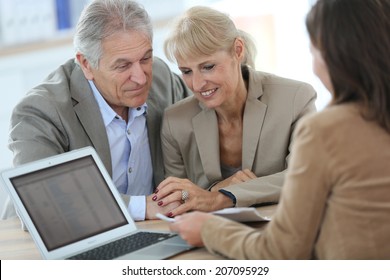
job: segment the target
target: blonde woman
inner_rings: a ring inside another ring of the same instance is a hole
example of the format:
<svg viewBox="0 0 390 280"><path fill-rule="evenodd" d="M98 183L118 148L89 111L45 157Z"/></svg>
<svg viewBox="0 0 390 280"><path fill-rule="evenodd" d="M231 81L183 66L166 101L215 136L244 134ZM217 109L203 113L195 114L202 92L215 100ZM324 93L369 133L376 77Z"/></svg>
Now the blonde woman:
<svg viewBox="0 0 390 280"><path fill-rule="evenodd" d="M288 163L291 135L298 121L302 116L315 111L314 103L316 94L312 87L305 83L254 70L253 64L255 51L254 44L246 33L237 29L228 15L207 7L196 6L188 10L177 22L165 44L166 56L177 63L186 84L193 92L194 96L177 103L165 111L162 130L162 145L166 179L157 188L156 195L152 198L162 207L176 201L186 202L166 214L173 216L192 210L210 211L228 207L253 205L263 203L278 203L280 193Z"/></svg>

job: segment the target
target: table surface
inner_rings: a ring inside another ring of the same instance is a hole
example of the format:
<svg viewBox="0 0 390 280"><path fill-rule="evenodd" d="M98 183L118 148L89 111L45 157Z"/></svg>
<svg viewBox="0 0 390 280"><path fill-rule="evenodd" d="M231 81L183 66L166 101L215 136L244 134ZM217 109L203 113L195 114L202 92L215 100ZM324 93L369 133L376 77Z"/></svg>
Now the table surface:
<svg viewBox="0 0 390 280"><path fill-rule="evenodd" d="M4 220L0 220L0 260L27 260L42 259L41 255L29 233L22 230L19 219L17 217ZM204 248L195 248L195 249L182 253L170 258L170 259L193 260L202 260L221 259L222 257L211 254ZM150 230L168 231L169 230L167 222L160 220L149 220L147 221L137 222L136 224L139 229ZM272 216L276 209L276 205L270 205L257 208L259 210L266 216ZM253 223L247 223L248 225L262 230L267 223L268 222L257 222Z"/></svg>

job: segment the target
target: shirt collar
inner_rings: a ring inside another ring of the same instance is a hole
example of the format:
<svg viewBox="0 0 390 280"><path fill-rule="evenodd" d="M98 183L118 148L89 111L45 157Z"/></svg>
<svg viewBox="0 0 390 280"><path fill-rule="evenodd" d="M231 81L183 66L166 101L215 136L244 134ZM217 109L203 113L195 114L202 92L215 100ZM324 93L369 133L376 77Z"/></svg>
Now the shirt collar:
<svg viewBox="0 0 390 280"><path fill-rule="evenodd" d="M107 127L113 120L114 119L119 117L114 110L113 110L102 96L92 80L88 80L89 83L95 98L98 104L103 120L105 126ZM148 107L146 103L144 103L144 104L137 108L129 108L129 119L131 116L136 117L142 114L145 115L147 114L147 107Z"/></svg>

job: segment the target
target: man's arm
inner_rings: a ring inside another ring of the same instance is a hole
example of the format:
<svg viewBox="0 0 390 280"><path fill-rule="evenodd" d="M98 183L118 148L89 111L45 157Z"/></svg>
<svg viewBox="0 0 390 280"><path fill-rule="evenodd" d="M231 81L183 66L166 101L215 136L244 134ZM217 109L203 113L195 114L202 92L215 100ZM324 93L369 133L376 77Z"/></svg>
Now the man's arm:
<svg viewBox="0 0 390 280"><path fill-rule="evenodd" d="M14 109L11 118L9 140L9 148L13 153L14 157L13 161L14 165L18 165L58 154L65 152L70 143L62 125L62 122L56 110L56 105L48 99L38 93L33 93L24 98Z"/></svg>

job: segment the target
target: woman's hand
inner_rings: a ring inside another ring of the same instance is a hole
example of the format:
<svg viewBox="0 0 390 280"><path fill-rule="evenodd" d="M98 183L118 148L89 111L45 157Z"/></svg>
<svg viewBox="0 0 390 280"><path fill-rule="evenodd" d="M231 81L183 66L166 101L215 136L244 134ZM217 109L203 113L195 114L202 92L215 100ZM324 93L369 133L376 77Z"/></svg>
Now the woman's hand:
<svg viewBox="0 0 390 280"><path fill-rule="evenodd" d="M175 218L175 222L170 224L170 229L173 231L178 233L181 237L183 239L190 245L199 247L204 246L201 236L201 230L204 224L213 215L199 212L194 212L186 214L182 215Z"/></svg>
<svg viewBox="0 0 390 280"><path fill-rule="evenodd" d="M237 184L251 180L257 178L257 177L252 171L248 169L244 169L237 172L228 178L214 185L211 189L212 192L215 192L223 188L227 187L231 185Z"/></svg>
<svg viewBox="0 0 390 280"><path fill-rule="evenodd" d="M152 219L157 219L156 215L157 213L161 213L165 215L168 215L174 209L181 205L181 203L177 201L162 207L161 207L154 201L153 200L154 194L153 194L146 197L146 212L145 219L149 220Z"/></svg>
<svg viewBox="0 0 390 280"><path fill-rule="evenodd" d="M163 207L179 201L182 204L177 207L166 215L171 217L182 214L191 210L197 210L205 212L215 211L216 210L233 206L233 202L230 198L219 192L211 192L200 187L194 184L188 179L182 179L174 177L167 177L157 188L153 200L156 201L159 206ZM187 196L186 198L185 192Z"/></svg>

